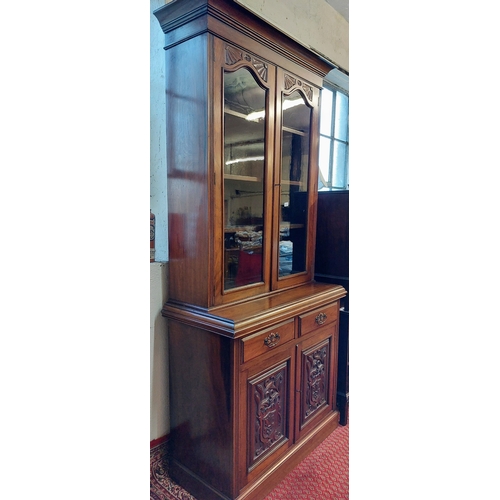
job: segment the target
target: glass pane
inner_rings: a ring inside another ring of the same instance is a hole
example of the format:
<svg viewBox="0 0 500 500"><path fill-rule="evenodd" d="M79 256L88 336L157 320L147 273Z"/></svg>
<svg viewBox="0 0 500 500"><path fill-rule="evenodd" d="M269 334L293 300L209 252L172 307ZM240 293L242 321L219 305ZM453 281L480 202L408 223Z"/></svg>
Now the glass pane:
<svg viewBox="0 0 500 500"><path fill-rule="evenodd" d="M321 136L320 137L319 162L319 179L318 190L329 186L330 163L331 139Z"/></svg>
<svg viewBox="0 0 500 500"><path fill-rule="evenodd" d="M282 153L281 188L280 233L279 256L279 276L284 277L299 272L305 271L306 258L308 193L309 141L311 110L297 91L283 98Z"/></svg>
<svg viewBox="0 0 500 500"><path fill-rule="evenodd" d="M340 140L347 141L348 127L348 97L340 92L336 92L336 101L335 120L335 124L334 137Z"/></svg>
<svg viewBox="0 0 500 500"><path fill-rule="evenodd" d="M321 106L320 129L320 134L331 136L332 112L333 92L328 89L323 88L321 92Z"/></svg>
<svg viewBox="0 0 500 500"><path fill-rule="evenodd" d="M262 261L264 202L263 193L265 149L265 127L266 91L260 87L251 72L244 67L234 72L225 72L224 77L224 257L224 289L230 289L263 281Z"/></svg>
<svg viewBox="0 0 500 500"><path fill-rule="evenodd" d="M333 174L332 183L333 187L342 188L346 187L346 162L347 158L346 155L347 147L345 143L334 141L333 162Z"/></svg>

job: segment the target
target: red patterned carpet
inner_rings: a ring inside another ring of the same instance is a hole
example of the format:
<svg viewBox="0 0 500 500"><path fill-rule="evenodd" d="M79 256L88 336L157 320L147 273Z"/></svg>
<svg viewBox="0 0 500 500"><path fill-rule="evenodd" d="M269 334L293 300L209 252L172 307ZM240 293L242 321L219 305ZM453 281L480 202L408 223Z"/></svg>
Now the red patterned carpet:
<svg viewBox="0 0 500 500"><path fill-rule="evenodd" d="M340 426L290 473L264 500L348 500L349 496L349 426ZM170 480L168 476L164 446L159 446L151 449L150 492L150 500L204 500L195 498Z"/></svg>

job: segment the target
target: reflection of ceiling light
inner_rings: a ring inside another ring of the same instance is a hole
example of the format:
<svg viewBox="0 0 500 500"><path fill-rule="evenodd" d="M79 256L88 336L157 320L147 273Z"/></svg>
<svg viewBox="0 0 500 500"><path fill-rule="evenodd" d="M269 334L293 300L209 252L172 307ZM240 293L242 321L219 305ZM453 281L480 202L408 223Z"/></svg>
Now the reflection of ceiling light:
<svg viewBox="0 0 500 500"><path fill-rule="evenodd" d="M251 121L257 121L260 119L264 118L265 114L265 110L261 110L263 111L259 111L253 112L246 116L246 120Z"/></svg>
<svg viewBox="0 0 500 500"><path fill-rule="evenodd" d="M238 159L230 160L225 163L227 165L229 165L242 162L253 161L262 161L264 160L264 156L258 156L254 157L240 158Z"/></svg>
<svg viewBox="0 0 500 500"><path fill-rule="evenodd" d="M299 105L303 104L304 102L302 98L297 98L299 99L292 100L288 100L284 101L282 109L284 111ZM265 110L261 110L261 111L252 112L246 116L246 120L252 121L256 121L265 117Z"/></svg>

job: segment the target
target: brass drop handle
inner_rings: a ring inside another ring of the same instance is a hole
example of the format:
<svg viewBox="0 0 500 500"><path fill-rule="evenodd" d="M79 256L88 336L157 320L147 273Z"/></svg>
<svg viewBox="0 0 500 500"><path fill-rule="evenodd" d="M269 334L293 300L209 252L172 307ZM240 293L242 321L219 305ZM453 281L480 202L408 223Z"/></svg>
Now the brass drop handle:
<svg viewBox="0 0 500 500"><path fill-rule="evenodd" d="M317 315L315 319L316 323L320 325L324 324L327 318L327 316L325 313L321 313Z"/></svg>
<svg viewBox="0 0 500 500"><path fill-rule="evenodd" d="M276 332L272 332L271 334L264 339L264 343L267 347L271 348L275 346L276 346L280 339L280 335Z"/></svg>

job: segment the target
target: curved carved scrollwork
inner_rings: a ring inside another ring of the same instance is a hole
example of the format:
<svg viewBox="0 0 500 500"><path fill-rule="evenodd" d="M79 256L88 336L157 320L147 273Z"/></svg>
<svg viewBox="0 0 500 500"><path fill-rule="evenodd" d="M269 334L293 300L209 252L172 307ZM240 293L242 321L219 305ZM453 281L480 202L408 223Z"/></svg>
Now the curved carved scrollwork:
<svg viewBox="0 0 500 500"><path fill-rule="evenodd" d="M225 61L227 65L232 66L237 64L241 61L250 63L258 76L266 83L268 79L268 65L263 61L259 59L248 53L242 51L230 45L225 45Z"/></svg>
<svg viewBox="0 0 500 500"><path fill-rule="evenodd" d="M254 430L253 428L254 437L252 445L253 450L250 457L251 463L259 457L272 448L278 445L281 440L285 438L286 408L286 368L284 367L255 382L252 387L254 402Z"/></svg>
<svg viewBox="0 0 500 500"><path fill-rule="evenodd" d="M327 345L322 347L306 355L304 360L305 364L304 393L303 392L304 402L304 410L303 419L306 420L320 408L327 403L327 396L328 380L327 381L328 349Z"/></svg>
<svg viewBox="0 0 500 500"><path fill-rule="evenodd" d="M308 84L296 78L289 74L285 73L284 76L284 86L286 91L291 93L293 90L297 90L301 91L304 96L312 103L314 94L313 88Z"/></svg>

